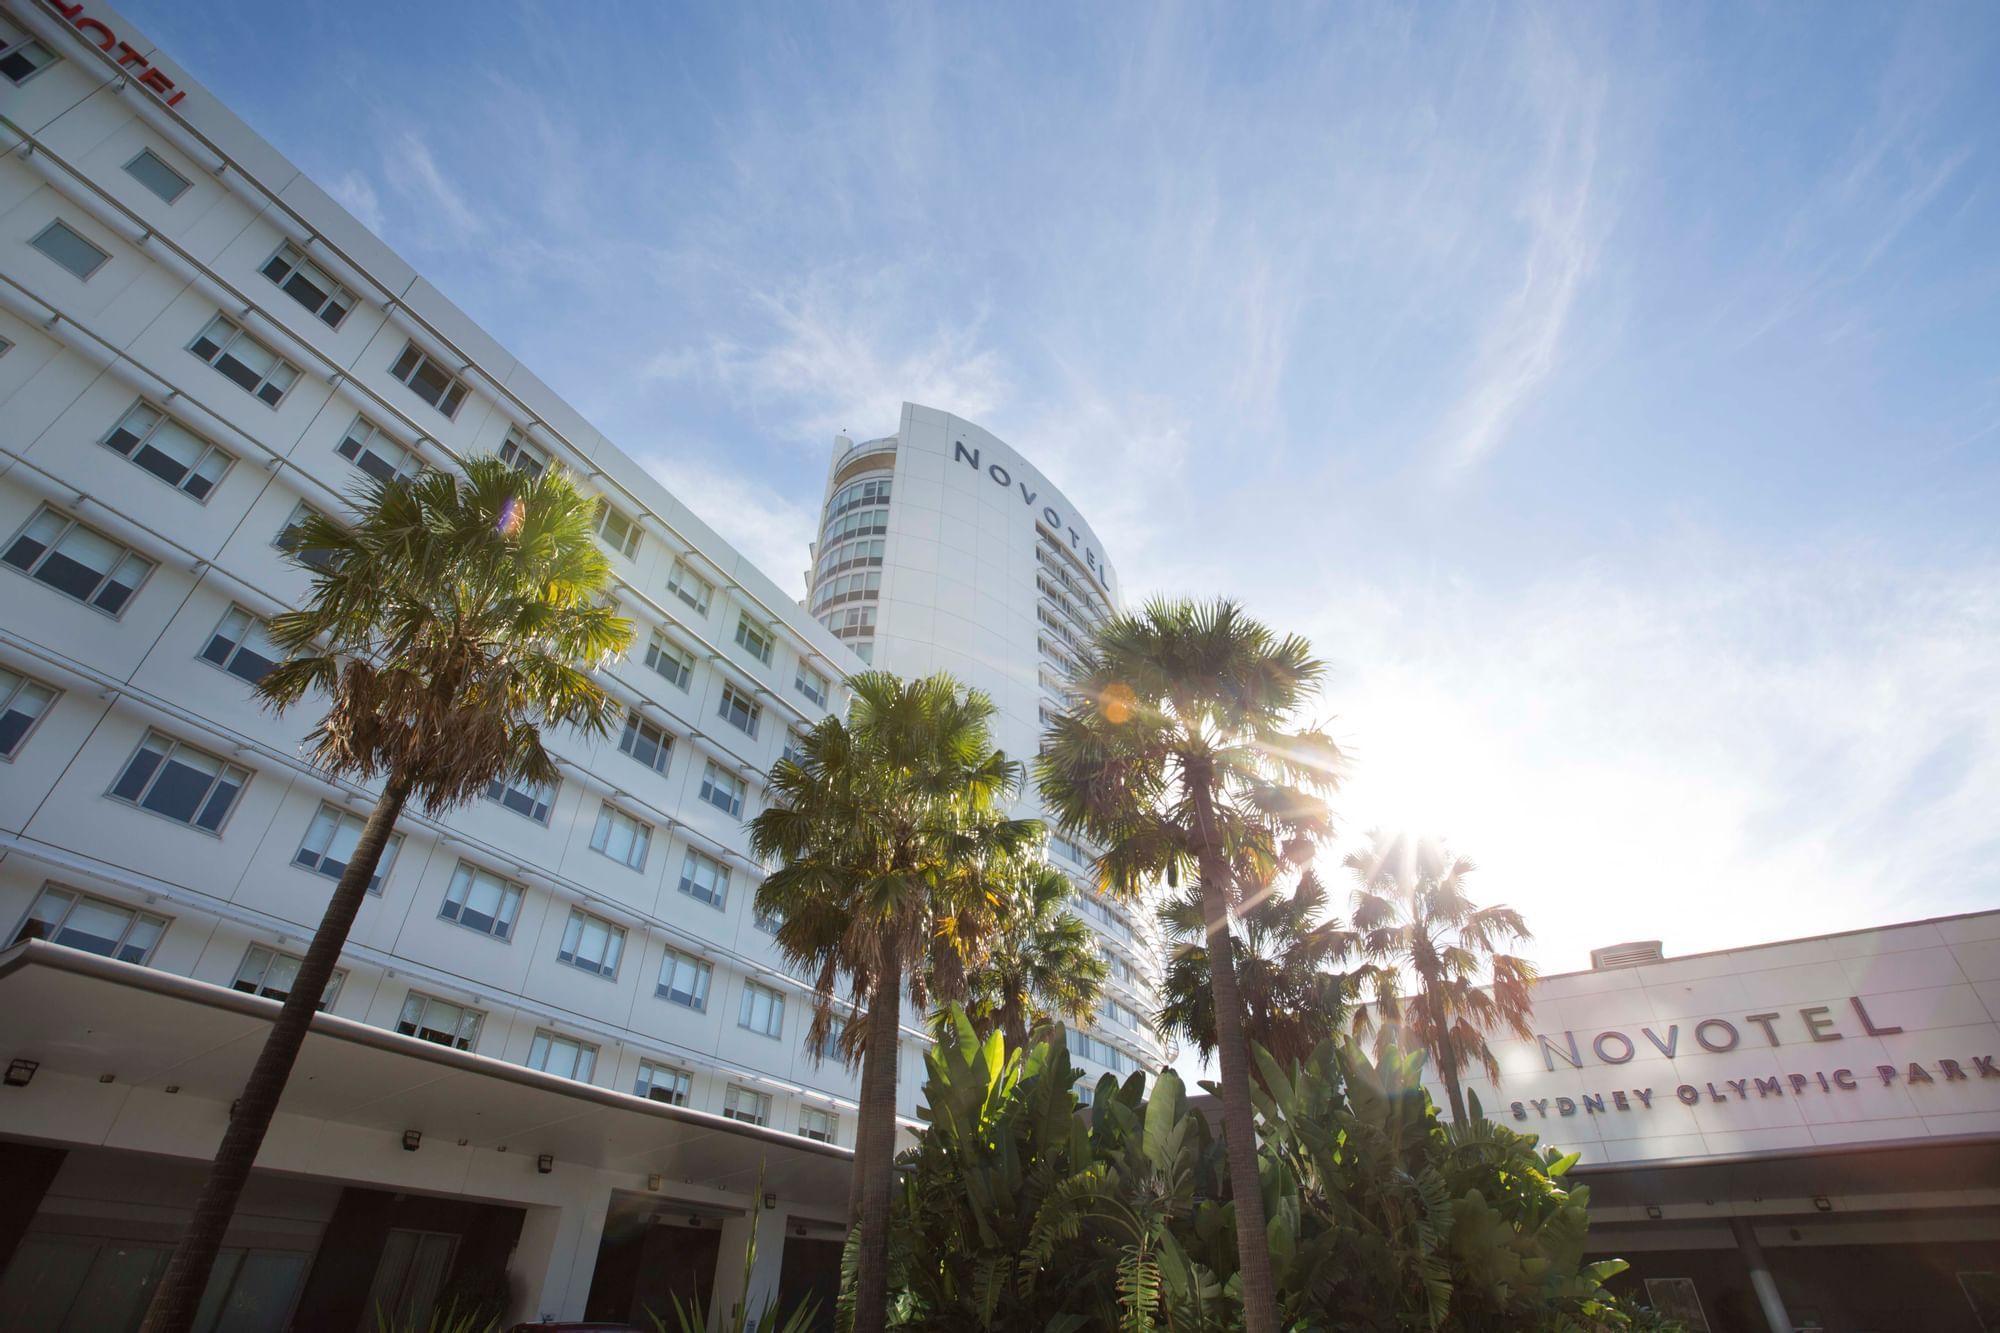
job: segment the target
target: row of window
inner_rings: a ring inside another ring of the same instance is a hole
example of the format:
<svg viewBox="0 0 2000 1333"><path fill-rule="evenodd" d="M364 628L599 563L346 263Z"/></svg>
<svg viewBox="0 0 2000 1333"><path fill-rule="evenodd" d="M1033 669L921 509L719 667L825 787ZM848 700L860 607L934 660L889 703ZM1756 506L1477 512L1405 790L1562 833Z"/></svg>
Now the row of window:
<svg viewBox="0 0 2000 1333"><path fill-rule="evenodd" d="M850 512L827 523L821 535L822 546L829 546L856 538L885 536L888 530L888 510L878 508Z"/></svg>
<svg viewBox="0 0 2000 1333"><path fill-rule="evenodd" d="M852 601L877 600L880 596L882 576L881 571L866 571L837 576L823 581L814 593L812 610L817 613L829 607Z"/></svg>
<svg viewBox="0 0 2000 1333"><path fill-rule="evenodd" d="M1073 1055L1091 1060L1105 1066L1114 1073L1123 1074L1134 1068L1134 1062L1122 1050L1103 1040L1087 1033L1071 1031L1067 1035L1068 1048Z"/></svg>
<svg viewBox="0 0 2000 1333"><path fill-rule="evenodd" d="M826 516L833 519L854 509L889 505L892 482L888 476L850 483L836 492L826 507Z"/></svg>
<svg viewBox="0 0 2000 1333"><path fill-rule="evenodd" d="M822 578L854 568L879 567L883 564L885 544L881 537L846 542L826 550L821 555L816 568L816 575Z"/></svg>

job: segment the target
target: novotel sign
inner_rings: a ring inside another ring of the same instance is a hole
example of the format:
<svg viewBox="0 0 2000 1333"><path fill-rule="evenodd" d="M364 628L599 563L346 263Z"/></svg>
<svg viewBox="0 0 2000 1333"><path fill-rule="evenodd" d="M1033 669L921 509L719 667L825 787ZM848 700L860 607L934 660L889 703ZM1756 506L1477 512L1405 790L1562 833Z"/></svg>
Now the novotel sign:
<svg viewBox="0 0 2000 1333"><path fill-rule="evenodd" d="M152 64L145 54L119 38L116 32L103 21L90 15L82 3L63 3L59 0L42 0L45 6L63 19L84 38L112 57L139 84L155 94L168 107L175 107L187 95L157 66Z"/></svg>
<svg viewBox="0 0 2000 1333"><path fill-rule="evenodd" d="M1919 1061L1863 1067L1859 1073L1849 1067L1798 1069L1802 1061L1786 1060L1792 1069L1674 1086L1671 1097L1683 1104L1756 1100L1858 1091L1864 1079L1877 1079L1883 1088L1900 1083L1907 1087L2000 1079L2000 1056L1958 1051L1952 1055L1937 1054L1929 1065ZM1781 1028L1796 1037L1802 1030L1806 1042L1789 1042L1790 1049L1801 1053L1845 1040L1844 1023L1833 1005L1814 1005L1791 1010L1745 1014L1738 1020L1708 1016L1693 1023L1687 1034L1702 1053L1723 1054L1737 1051L1744 1043L1746 1028L1758 1031L1769 1048L1787 1047ZM1628 1064L1647 1046L1668 1060L1696 1053L1684 1043L1681 1023L1639 1027L1637 1039L1625 1030L1608 1029L1581 1037L1567 1029L1558 1040L1540 1032L1534 1035L1547 1071L1555 1072L1558 1061L1580 1071L1590 1059L1610 1067ZM1511 1101L1508 1109L1515 1120L1648 1110L1654 1105L1654 1087L1581 1092L1576 1096L1537 1097ZM1902 1034L1902 1026L1878 1024L1860 996L1849 996L1848 1005L1860 1036L1878 1037ZM1811 1064L1831 1063L1823 1058Z"/></svg>
<svg viewBox="0 0 2000 1333"><path fill-rule="evenodd" d="M1081 554L1092 577L1108 592L1106 577L1109 572L1108 567L1100 563L1093 549L1083 542L1081 535L1073 526L1067 525L1059 512L1051 505L1043 504L1037 514L1058 537L1066 533L1073 548ZM1003 464L996 461L985 464L983 473L991 482L1011 492L1017 488L1025 507L1032 512L1041 498L1024 480L1017 481ZM955 441L952 460L968 465L976 473L982 472L982 449L967 449L963 441Z"/></svg>

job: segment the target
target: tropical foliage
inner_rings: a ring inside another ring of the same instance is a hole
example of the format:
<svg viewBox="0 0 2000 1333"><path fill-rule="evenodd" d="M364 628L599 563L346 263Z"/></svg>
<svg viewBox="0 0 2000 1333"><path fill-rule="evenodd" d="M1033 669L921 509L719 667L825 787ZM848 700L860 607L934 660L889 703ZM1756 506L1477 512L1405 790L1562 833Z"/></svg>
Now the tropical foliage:
<svg viewBox="0 0 2000 1333"><path fill-rule="evenodd" d="M1324 669L1302 638L1277 636L1229 602L1154 601L1138 615L1119 615L1102 624L1069 683L1075 700L1050 728L1038 773L1042 791L1060 826L1104 847L1096 869L1103 887L1118 896L1132 897L1159 883L1194 886L1206 940L1225 1144L1233 1181L1256 1179L1250 1057L1233 949L1222 946L1244 895L1272 882L1287 865L1304 865L1332 825L1324 797L1335 787L1342 756L1325 732L1297 726L1296 717L1312 698ZM1276 1333L1276 1307L1262 1198L1251 1189L1234 1198L1243 1223L1237 1231L1246 1333Z"/></svg>
<svg viewBox="0 0 2000 1333"><path fill-rule="evenodd" d="M1537 974L1532 962L1501 949L1533 938L1520 912L1505 906L1480 907L1466 896L1465 882L1474 869L1472 861L1452 854L1436 840L1377 832L1366 849L1347 855L1345 863L1357 882L1352 916L1365 953L1380 964L1370 971L1374 1005L1358 1014L1362 1030L1375 1029L1378 1049L1394 1044L1419 1046L1429 1053L1445 1086L1454 1121L1468 1118L1459 1076L1476 1061L1494 1084L1501 1072L1486 1035L1501 1027L1525 1039L1532 1035L1532 988ZM1405 977L1415 984L1406 994Z"/></svg>
<svg viewBox="0 0 2000 1333"><path fill-rule="evenodd" d="M1372 969L1367 963L1347 970L1359 938L1329 913L1325 886L1309 867L1288 894L1275 884L1238 908L1230 938L1247 1039L1269 1052L1285 1068L1304 1060L1322 1043L1344 1030L1354 994ZM1205 1062L1214 1056L1216 1030L1206 928L1198 893L1186 891L1161 908L1159 915L1169 952L1156 1026L1163 1037L1189 1043Z"/></svg>
<svg viewBox="0 0 2000 1333"><path fill-rule="evenodd" d="M1111 969L1098 951L1093 931L1066 906L1073 890L1067 877L1043 861L1026 861L1014 881L1004 886L997 905L998 927L987 943L982 964L970 975L968 1012L982 1037L998 1028L1013 1047L1023 1047L1052 1022L1084 1022L1095 1012Z"/></svg>
<svg viewBox="0 0 2000 1333"><path fill-rule="evenodd" d="M866 1021L848 1025L844 1053L862 1064L853 1195L859 1239L852 1292L853 1327L863 1333L883 1327L895 1133L895 1067L904 990L921 1012L933 999L963 1000L968 968L976 964L995 925L1001 890L1042 837L1040 824L1007 816L1005 804L1019 789L1022 768L991 745L992 701L943 675L907 682L885 672L868 672L853 678L849 719L827 718L805 737L799 756L773 766L769 806L751 822L751 845L773 868L757 891L757 910L780 919L776 944L792 964L812 970L816 1007L807 1040L816 1051L852 998Z"/></svg>
<svg viewBox="0 0 2000 1333"><path fill-rule="evenodd" d="M228 1223L397 817L412 800L435 816L477 796L496 779L552 784L557 767L540 742L544 728L561 725L603 735L619 716L616 704L588 673L629 646L632 628L603 600L610 566L592 536L598 507L556 466L533 478L492 457L467 460L462 476L434 471L367 485L354 495L350 520L313 514L288 532L287 550L314 575L306 606L271 619L269 636L287 655L256 687L264 703L280 713L310 698L328 704L306 747L320 769L342 778L383 783L378 799L232 1115L202 1192L147 1312L146 1333L183 1333L191 1324Z"/></svg>
<svg viewBox="0 0 2000 1333"><path fill-rule="evenodd" d="M894 1229L899 1324L916 1331L1025 1330L1035 1333L1203 1333L1241 1328L1243 1312L1235 1239L1240 1210L1220 1189L1225 1156L1172 1071L1161 1073L1149 1096L1138 1074L1119 1084L1106 1075L1083 1114L1074 1087L1079 1075L1060 1042L1010 1050L997 1033L983 1040L956 1014L929 1056L922 1141L907 1155ZM1352 1045L1326 1042L1288 1072L1260 1052L1265 1067L1257 1098L1259 1158L1280 1325L1291 1330L1615 1330L1661 1326L1604 1291L1604 1283L1626 1267L1621 1260L1584 1261L1589 1190L1567 1181L1576 1157L1538 1148L1537 1139L1481 1119L1445 1126L1418 1081L1423 1059L1392 1050L1377 1064Z"/></svg>

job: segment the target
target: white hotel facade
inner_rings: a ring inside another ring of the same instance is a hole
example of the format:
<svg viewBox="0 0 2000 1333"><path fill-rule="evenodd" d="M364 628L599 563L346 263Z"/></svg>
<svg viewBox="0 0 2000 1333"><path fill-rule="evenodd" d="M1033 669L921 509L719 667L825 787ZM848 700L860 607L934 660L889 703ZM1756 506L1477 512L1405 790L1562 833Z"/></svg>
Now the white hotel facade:
<svg viewBox="0 0 2000 1333"><path fill-rule="evenodd" d="M1005 445L939 414L906 408L901 449L863 446L834 475L883 480L874 558L874 636L830 628L753 566L113 10L101 3L0 0L0 613L0 1064L0 1323L23 1328L124 1328L135 1319L373 793L327 779L299 758L310 710L277 720L256 705L249 686L272 656L258 623L306 596L309 576L279 546L305 509L337 513L358 481L494 450L530 469L563 464L601 498L619 605L638 631L633 653L603 674L628 719L610 738L554 737L564 777L553 790L504 790L438 820L406 813L259 1163L215 1291L253 1327L355 1328L360 1312L508 1279L514 1316L629 1319L731 1272L752 1227L762 1236L757 1292L826 1290L842 1233L856 1080L803 1048L807 986L786 972L752 906L759 873L742 828L792 736L845 705L842 681L866 656L901 671L950 668L998 697L1009 751L1030 758L1048 692L1035 645L1072 639L1117 596L1094 536L1089 557L1024 514L1012 478L1080 533L1073 511ZM1081 1053L1119 1073L1158 1057L1138 1018L1156 970L1144 926L1081 892L1115 959L1118 999ZM922 1071L915 1014L899 1056L900 1114L913 1118ZM951 460L953 432L979 454L976 490Z"/></svg>

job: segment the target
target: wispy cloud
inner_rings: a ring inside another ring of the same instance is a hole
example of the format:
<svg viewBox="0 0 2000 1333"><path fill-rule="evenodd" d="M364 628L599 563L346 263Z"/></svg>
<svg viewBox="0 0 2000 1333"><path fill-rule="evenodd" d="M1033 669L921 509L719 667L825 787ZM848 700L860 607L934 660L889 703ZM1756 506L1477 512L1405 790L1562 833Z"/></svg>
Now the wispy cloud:
<svg viewBox="0 0 2000 1333"><path fill-rule="evenodd" d="M468 245L485 229L483 220L436 162L430 147L416 132L406 131L394 138L384 150L382 167L387 182L402 195L416 213L422 235L427 235L433 242L458 246Z"/></svg>
<svg viewBox="0 0 2000 1333"><path fill-rule="evenodd" d="M379 197L367 177L357 170L349 170L342 173L331 182L329 193L344 207L373 232L380 234L386 230L386 221Z"/></svg>
<svg viewBox="0 0 2000 1333"><path fill-rule="evenodd" d="M1443 432L1445 465L1453 473L1475 464L1497 447L1555 368L1577 296L1596 259L1605 224L1595 192L1600 126L1607 90L1607 75L1567 48L1545 24L1535 24L1525 39L1517 75L1536 107L1542 134L1539 161L1518 201L1519 219L1525 234L1518 280L1485 320L1467 385L1447 416Z"/></svg>
<svg viewBox="0 0 2000 1333"><path fill-rule="evenodd" d="M794 599L804 596L803 572L809 562L808 545L815 535L818 515L817 496L811 501L797 500L740 472L710 465L702 460L694 445L640 453L640 463L763 573Z"/></svg>

